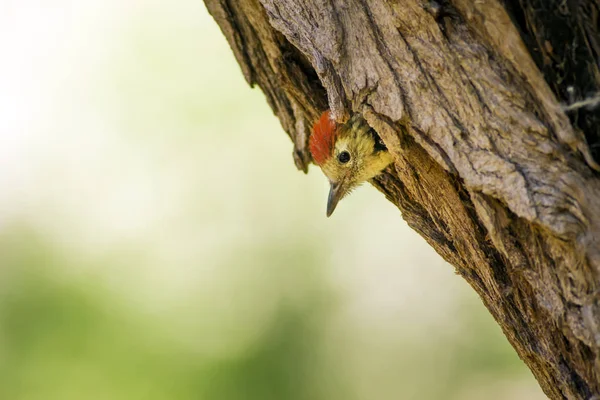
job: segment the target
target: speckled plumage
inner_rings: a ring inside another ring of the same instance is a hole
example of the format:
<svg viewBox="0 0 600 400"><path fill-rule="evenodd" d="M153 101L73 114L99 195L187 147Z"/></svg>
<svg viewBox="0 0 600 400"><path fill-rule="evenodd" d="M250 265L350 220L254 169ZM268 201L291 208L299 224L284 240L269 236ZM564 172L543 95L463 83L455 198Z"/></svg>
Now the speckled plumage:
<svg viewBox="0 0 600 400"><path fill-rule="evenodd" d="M309 141L309 148L315 163L319 165L331 184L331 188L326 215L331 215L338 202L353 189L362 183L376 176L392 162L391 156L375 132L359 114L355 114L344 124L338 124L332 120L329 111L325 111L313 127L313 131Z"/></svg>

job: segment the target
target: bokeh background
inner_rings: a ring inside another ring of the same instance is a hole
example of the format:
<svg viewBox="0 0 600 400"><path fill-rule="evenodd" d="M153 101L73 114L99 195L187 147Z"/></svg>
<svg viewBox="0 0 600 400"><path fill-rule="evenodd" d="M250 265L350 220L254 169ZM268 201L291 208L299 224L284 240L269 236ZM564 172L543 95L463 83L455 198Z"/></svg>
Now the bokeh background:
<svg viewBox="0 0 600 400"><path fill-rule="evenodd" d="M477 296L425 242L407 227L398 211L368 184L342 202L331 219L324 218L328 183L315 167L306 176L294 169L291 144L259 91L248 88L223 36L200 0L159 1L143 0L68 1L0 0L0 400L140 399L274 400L473 399L511 400L544 398L534 379L515 354Z"/></svg>

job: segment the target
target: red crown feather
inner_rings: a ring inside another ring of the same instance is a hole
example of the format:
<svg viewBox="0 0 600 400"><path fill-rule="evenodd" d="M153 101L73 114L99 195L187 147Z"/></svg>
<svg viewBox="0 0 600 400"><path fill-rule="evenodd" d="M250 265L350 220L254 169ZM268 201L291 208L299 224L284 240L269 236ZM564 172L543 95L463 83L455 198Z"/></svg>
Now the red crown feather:
<svg viewBox="0 0 600 400"><path fill-rule="evenodd" d="M331 119L329 110L323 113L318 121L314 125L312 134L309 141L309 148L314 161L319 165L323 164L333 155L333 147L337 130L337 125L335 121Z"/></svg>

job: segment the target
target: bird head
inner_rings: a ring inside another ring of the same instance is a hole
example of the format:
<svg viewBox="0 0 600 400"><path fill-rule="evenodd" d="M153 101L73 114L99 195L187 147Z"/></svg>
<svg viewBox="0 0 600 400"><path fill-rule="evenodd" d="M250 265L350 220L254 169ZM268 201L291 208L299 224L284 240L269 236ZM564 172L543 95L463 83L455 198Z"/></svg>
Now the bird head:
<svg viewBox="0 0 600 400"><path fill-rule="evenodd" d="M344 124L337 124L331 117L329 111L325 111L314 125L312 134L309 141L309 148L314 161L322 170L330 182L330 190L327 205L327 217L332 214L340 200L360 184L380 174L393 160L387 149L377 134L368 124L360 114L355 114Z"/></svg>

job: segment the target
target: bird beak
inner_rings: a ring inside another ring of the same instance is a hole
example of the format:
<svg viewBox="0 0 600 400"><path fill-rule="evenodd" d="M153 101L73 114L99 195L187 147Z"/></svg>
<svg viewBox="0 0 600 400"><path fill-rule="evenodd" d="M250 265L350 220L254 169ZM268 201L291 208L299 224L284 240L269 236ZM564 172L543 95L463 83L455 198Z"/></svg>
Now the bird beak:
<svg viewBox="0 0 600 400"><path fill-rule="evenodd" d="M330 217L335 209L338 203L345 194L345 189L343 184L343 180L339 182L331 182L330 190L328 198L327 207L327 214L326 212L327 217Z"/></svg>

